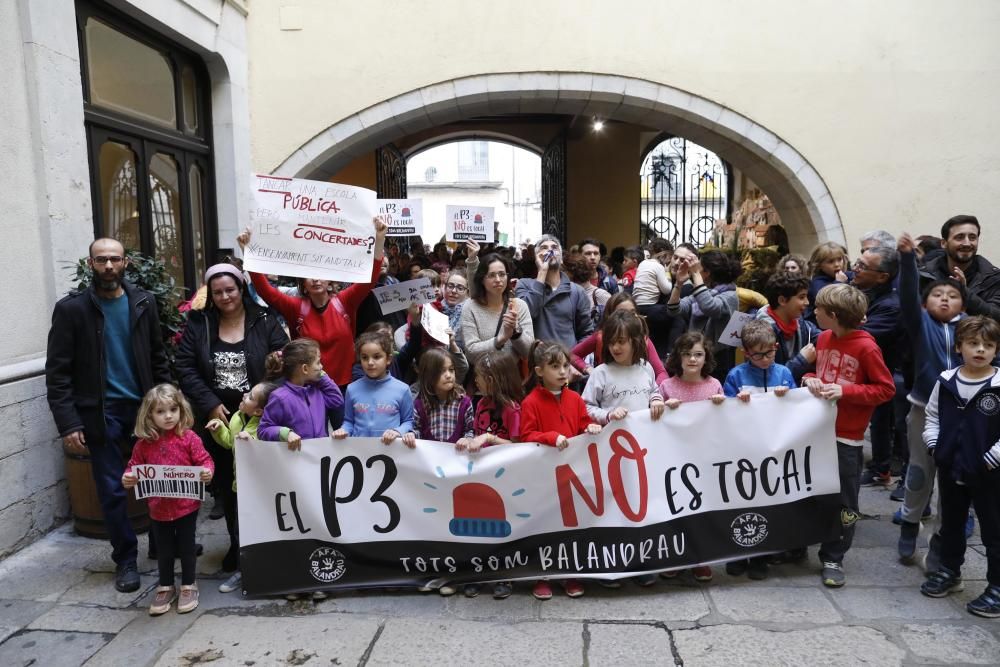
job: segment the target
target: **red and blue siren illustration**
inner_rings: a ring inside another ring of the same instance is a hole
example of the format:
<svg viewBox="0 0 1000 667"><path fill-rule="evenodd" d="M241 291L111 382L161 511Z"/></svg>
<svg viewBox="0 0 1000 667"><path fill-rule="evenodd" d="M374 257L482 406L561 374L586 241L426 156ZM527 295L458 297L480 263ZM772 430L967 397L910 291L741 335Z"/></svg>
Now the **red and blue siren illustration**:
<svg viewBox="0 0 1000 667"><path fill-rule="evenodd" d="M401 217L407 218L411 217L410 209L407 207L403 207L401 213Z"/></svg>
<svg viewBox="0 0 1000 667"><path fill-rule="evenodd" d="M449 529L452 534L458 536L497 538L503 538L511 535L511 526L506 517L503 500L498 492L486 484L470 482L458 485L453 491L454 517L449 523Z"/></svg>
<svg viewBox="0 0 1000 667"><path fill-rule="evenodd" d="M474 222L478 224L482 224L483 220L482 215L477 213L474 217Z"/></svg>

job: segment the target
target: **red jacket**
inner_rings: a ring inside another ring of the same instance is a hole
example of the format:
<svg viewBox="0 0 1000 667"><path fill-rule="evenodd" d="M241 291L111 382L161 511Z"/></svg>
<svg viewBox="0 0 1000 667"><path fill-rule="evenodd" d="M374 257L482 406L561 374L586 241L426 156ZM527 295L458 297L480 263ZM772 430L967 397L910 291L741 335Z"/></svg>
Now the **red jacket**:
<svg viewBox="0 0 1000 667"><path fill-rule="evenodd" d="M380 274L381 262L376 260L373 265L371 282L354 284L335 295L322 313L310 303L300 328L298 324L303 303L310 300L284 294L271 285L264 275L250 272L251 280L258 294L285 319L292 339L303 337L316 340L320 347L322 363L325 371L337 385L344 386L352 381L351 370L355 359L354 348L354 321L359 305L375 286ZM339 300L343 311L337 309L334 299Z"/></svg>
<svg viewBox="0 0 1000 667"><path fill-rule="evenodd" d="M192 429L187 429L181 437L172 432L152 442L142 439L136 442L125 472L131 474L133 466L148 464L155 465L198 466L214 470L214 462L205 449L200 438ZM201 503L197 500L178 498L163 498L153 497L148 500L150 517L157 521L173 521L198 510Z"/></svg>
<svg viewBox="0 0 1000 667"><path fill-rule="evenodd" d="M568 388L564 388L558 398L550 391L539 385L525 398L521 405L521 442L536 442L555 447L558 436L573 437L582 433L590 423L596 423L587 415L586 405L579 394Z"/></svg>
<svg viewBox="0 0 1000 667"><path fill-rule="evenodd" d="M826 383L837 383L843 387L843 397L839 399L836 423L836 435L841 438L861 440L875 407L892 399L895 393L895 386L892 375L884 363L881 351L871 334L860 330L854 330L839 338L829 329L821 333L816 342L817 356L815 373L808 373L803 377L815 377Z"/></svg>

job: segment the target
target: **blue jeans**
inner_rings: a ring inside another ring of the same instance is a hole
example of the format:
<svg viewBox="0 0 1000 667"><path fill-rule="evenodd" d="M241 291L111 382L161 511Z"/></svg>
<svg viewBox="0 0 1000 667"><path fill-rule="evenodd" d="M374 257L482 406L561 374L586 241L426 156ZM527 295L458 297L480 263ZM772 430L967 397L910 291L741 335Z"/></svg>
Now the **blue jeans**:
<svg viewBox="0 0 1000 667"><path fill-rule="evenodd" d="M136 562L138 553L137 537L129 522L127 510L127 493L122 484L121 479L127 462L122 454L130 448L138 404L130 401L107 401L105 405L105 437L103 443L93 434L86 434L86 445L90 452L93 476L106 527L113 549L112 558L118 567Z"/></svg>

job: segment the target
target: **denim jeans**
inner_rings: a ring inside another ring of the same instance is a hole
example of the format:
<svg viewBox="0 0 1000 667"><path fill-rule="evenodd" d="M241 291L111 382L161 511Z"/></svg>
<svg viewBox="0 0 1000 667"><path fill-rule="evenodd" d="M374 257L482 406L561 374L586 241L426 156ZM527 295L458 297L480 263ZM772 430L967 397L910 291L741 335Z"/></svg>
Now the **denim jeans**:
<svg viewBox="0 0 1000 667"><path fill-rule="evenodd" d="M138 553L137 538L129 522L127 510L127 493L122 484L121 479L127 462L123 453L130 450L138 404L131 401L107 401L105 405L105 438L101 442L94 434L86 433L86 445L90 451L92 472L107 531L113 548L112 558L119 567L136 561Z"/></svg>

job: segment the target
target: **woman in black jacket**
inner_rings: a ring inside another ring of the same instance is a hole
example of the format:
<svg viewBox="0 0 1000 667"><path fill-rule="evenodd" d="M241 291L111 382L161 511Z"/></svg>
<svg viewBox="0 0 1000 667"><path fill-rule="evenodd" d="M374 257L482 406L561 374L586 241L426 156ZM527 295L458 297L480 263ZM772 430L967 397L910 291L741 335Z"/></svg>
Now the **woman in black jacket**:
<svg viewBox="0 0 1000 667"><path fill-rule="evenodd" d="M232 451L218 446L203 427L211 419L219 419L228 424L245 394L265 377L265 358L270 352L281 349L289 340L273 312L254 303L247 292L244 276L238 268L230 264L217 264L206 270L205 279L208 293L204 310L189 310L187 323L175 357L180 387L195 411L198 432L215 462L215 490L217 501L223 501L231 545L223 561L223 571L234 571L238 565L238 549L235 496L233 492L234 474Z"/></svg>

